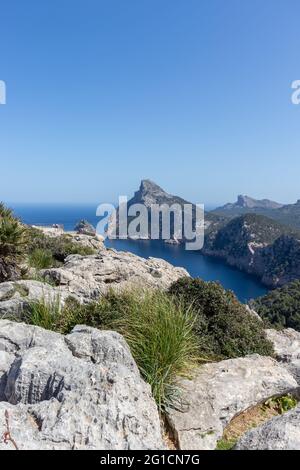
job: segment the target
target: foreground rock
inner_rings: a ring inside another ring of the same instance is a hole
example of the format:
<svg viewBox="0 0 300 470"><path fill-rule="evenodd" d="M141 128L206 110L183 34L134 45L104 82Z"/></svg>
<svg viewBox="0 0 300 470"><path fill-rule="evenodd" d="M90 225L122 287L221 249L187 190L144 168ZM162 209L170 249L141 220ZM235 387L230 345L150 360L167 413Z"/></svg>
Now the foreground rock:
<svg viewBox="0 0 300 470"><path fill-rule="evenodd" d="M164 260L152 258L146 259L137 256L128 252L122 252L104 248L98 255L88 256L72 255L67 258L63 267L50 269L44 271L44 277L52 281L58 286L60 286L70 293L74 294L86 301L95 299L107 292L111 287L120 290L132 287L155 288L167 289L173 282L184 276L188 276L187 270L180 268L176 268Z"/></svg>
<svg viewBox="0 0 300 470"><path fill-rule="evenodd" d="M276 355L276 359L284 365L292 374L300 386L300 333L290 328L282 330L278 330L270 329L266 330L266 335L269 340L273 343L274 349Z"/></svg>
<svg viewBox="0 0 300 470"><path fill-rule="evenodd" d="M267 399L272 396L286 393L297 388L297 383L293 376L283 367L274 360L268 357L262 357L258 355L252 355L243 358L233 359L205 365L198 369L194 379L181 381L184 388L182 399L182 411L172 410L169 415L169 421L180 449L199 450L215 449L217 442L222 436L224 428L234 416L252 406Z"/></svg>
<svg viewBox="0 0 300 470"><path fill-rule="evenodd" d="M108 331L102 331L79 325L66 337L40 328L1 320L0 325L0 436L6 433L9 427L12 439L6 444L0 440L0 449L53 449L159 449L163 447L157 409L148 385L143 382L125 341L119 334Z"/></svg>
<svg viewBox="0 0 300 470"><path fill-rule="evenodd" d="M298 407L282 415L276 417L256 428L246 433L238 442L234 449L235 450L300 450L300 405Z"/></svg>
<svg viewBox="0 0 300 470"><path fill-rule="evenodd" d="M69 292L42 282L31 280L21 280L19 281L15 281L0 283L0 318L21 319L23 314L28 308L32 302L44 300L47 303L59 302L62 307L66 300L70 296ZM77 300L80 300L74 295L71 296Z"/></svg>

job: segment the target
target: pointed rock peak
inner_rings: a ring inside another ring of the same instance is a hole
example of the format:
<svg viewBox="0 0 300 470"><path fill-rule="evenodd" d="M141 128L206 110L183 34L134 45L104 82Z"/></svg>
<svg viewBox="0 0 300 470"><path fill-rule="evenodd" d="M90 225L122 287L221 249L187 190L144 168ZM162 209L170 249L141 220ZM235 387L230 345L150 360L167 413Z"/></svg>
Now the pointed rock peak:
<svg viewBox="0 0 300 470"><path fill-rule="evenodd" d="M164 192L164 190L154 182L152 180L148 179L143 179L141 182L140 187L140 191L147 192L155 192L157 191Z"/></svg>
<svg viewBox="0 0 300 470"><path fill-rule="evenodd" d="M248 201L252 199L245 195L238 195L237 199L237 203L238 205L243 207L247 207Z"/></svg>

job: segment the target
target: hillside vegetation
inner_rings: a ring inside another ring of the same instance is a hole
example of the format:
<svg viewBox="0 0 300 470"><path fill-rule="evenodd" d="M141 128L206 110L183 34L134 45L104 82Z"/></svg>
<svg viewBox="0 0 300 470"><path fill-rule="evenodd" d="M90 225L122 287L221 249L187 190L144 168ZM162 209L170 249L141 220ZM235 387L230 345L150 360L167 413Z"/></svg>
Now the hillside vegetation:
<svg viewBox="0 0 300 470"><path fill-rule="evenodd" d="M283 328L290 327L300 331L300 281L297 280L282 287L270 292L266 295L251 302L251 304L263 319L265 319L275 326Z"/></svg>

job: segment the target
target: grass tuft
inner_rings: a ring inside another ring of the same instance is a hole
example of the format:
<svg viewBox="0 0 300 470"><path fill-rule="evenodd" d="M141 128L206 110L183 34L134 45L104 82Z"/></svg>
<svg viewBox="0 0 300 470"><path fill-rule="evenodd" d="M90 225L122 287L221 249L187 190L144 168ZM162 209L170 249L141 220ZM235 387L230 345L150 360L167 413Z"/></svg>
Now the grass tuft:
<svg viewBox="0 0 300 470"><path fill-rule="evenodd" d="M153 395L160 410L164 411L178 401L179 395L178 376L188 376L196 362L198 348L198 344L194 329L195 316L192 310L175 303L168 294L157 291L130 291L119 294L112 291L96 302L85 305L80 305L71 298L61 310L59 299L49 304L43 301L32 303L27 321L38 326L65 334L71 331L76 324L83 324L102 329L110 329L120 332L124 336L128 343L134 358L144 379L151 385Z"/></svg>
<svg viewBox="0 0 300 470"><path fill-rule="evenodd" d="M35 248L30 254L28 260L29 258L29 263L30 267L37 269L46 269L52 267L55 263L55 261L50 250L46 250L38 248Z"/></svg>
<svg viewBox="0 0 300 470"><path fill-rule="evenodd" d="M41 327L49 330L56 331L58 330L58 326L61 320L62 312L60 297L56 296L52 301L46 301L44 298L39 301L35 301L30 303L28 311L25 320L29 324Z"/></svg>

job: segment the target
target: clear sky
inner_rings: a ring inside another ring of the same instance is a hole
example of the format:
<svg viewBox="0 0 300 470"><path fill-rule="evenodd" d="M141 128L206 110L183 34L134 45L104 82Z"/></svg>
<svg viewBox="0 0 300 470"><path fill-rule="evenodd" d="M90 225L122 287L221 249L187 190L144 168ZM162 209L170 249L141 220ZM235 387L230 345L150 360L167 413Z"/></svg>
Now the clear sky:
<svg viewBox="0 0 300 470"><path fill-rule="evenodd" d="M87 202L116 201L119 194L132 194L142 178L151 178L167 190L195 202L220 203L234 200L238 192L257 197L267 197L284 202L293 202L300 197L300 107L291 103L291 82L300 78L300 0L50 0L7 0L0 3L0 78L7 84L7 105L0 105L0 200L10 201Z"/></svg>

